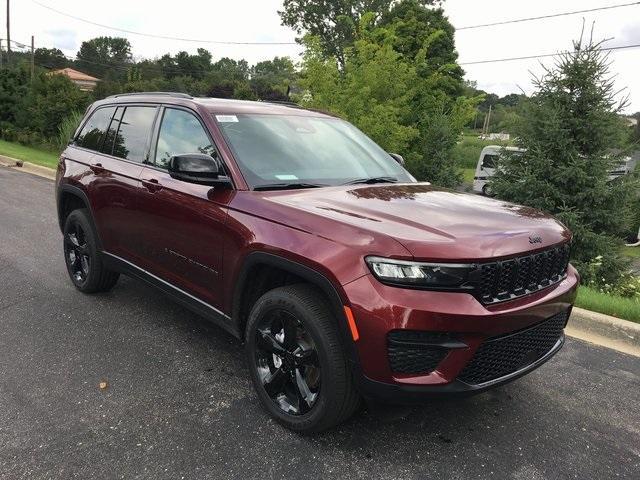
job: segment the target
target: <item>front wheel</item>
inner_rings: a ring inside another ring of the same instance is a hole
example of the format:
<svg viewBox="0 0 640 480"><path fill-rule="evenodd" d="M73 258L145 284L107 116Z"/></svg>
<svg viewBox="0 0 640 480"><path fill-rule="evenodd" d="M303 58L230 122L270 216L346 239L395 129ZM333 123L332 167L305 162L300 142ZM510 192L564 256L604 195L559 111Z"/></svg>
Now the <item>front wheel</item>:
<svg viewBox="0 0 640 480"><path fill-rule="evenodd" d="M359 396L355 389L338 334L335 319L319 291L308 285L300 284L273 289L263 295L252 308L246 327L246 352L253 383L261 403L273 418L288 428L301 433L316 433L335 426L351 416L359 404Z"/></svg>

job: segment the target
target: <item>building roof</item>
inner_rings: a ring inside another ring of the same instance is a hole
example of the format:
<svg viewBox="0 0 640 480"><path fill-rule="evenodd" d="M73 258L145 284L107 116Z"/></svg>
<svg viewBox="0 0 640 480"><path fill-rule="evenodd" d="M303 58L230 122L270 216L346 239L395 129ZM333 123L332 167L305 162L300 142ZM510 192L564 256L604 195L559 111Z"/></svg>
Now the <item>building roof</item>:
<svg viewBox="0 0 640 480"><path fill-rule="evenodd" d="M84 73L71 68L62 68L64 69L54 70L49 73L54 74L58 74L65 75L72 80L81 81L99 81L99 79Z"/></svg>

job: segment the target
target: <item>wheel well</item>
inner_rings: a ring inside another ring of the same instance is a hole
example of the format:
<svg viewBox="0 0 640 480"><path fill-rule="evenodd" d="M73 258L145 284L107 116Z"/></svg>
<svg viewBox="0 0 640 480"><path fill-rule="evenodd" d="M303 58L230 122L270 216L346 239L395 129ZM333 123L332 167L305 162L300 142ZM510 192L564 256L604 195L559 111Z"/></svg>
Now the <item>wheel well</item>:
<svg viewBox="0 0 640 480"><path fill-rule="evenodd" d="M252 307L259 298L267 292L276 288L297 283L310 283L299 276L284 269L265 264L258 264L253 266L246 272L245 281L237 303L237 319L238 331L242 339L244 336L244 332L247 320Z"/></svg>
<svg viewBox="0 0 640 480"><path fill-rule="evenodd" d="M62 192L60 200L59 216L60 226L62 230L66 220L69 214L76 209L88 208L83 199L73 193L69 192Z"/></svg>

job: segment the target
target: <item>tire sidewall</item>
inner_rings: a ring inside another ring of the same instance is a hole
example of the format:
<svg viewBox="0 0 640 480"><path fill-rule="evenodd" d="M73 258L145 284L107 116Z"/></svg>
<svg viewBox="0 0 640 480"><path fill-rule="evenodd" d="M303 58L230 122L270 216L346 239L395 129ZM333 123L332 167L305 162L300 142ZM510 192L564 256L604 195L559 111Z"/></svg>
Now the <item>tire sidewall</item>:
<svg viewBox="0 0 640 480"><path fill-rule="evenodd" d="M96 268L99 259L92 225L87 217L85 210L80 209L74 211L69 214L65 222L63 234L63 248L65 260L65 264L70 278L73 283L79 290L83 291L91 285L97 273ZM89 268L89 273L85 278L83 282L78 282L75 278L69 262L66 248L64 244L67 235L70 228L74 223L78 223L82 227L84 234L90 261Z"/></svg>
<svg viewBox="0 0 640 480"><path fill-rule="evenodd" d="M311 430L322 421L327 412L331 407L329 400L332 396L332 379L336 373L328 354L323 333L317 327L310 316L294 298L287 298L276 289L266 294L258 300L252 309L247 324L245 339L245 346L250 375L256 391L262 404L276 420L293 430L302 432ZM257 328L260 321L267 313L276 309L283 309L291 312L300 322L303 327L314 341L320 365L321 375L321 385L318 399L310 411L302 415L293 415L283 412L269 396L262 385L256 366L256 344L255 337Z"/></svg>

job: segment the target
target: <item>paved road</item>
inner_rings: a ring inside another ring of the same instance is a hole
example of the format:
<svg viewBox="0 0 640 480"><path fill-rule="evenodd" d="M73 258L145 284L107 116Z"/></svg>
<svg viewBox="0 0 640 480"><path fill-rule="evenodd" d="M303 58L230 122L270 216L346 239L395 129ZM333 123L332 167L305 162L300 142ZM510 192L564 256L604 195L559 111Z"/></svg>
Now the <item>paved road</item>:
<svg viewBox="0 0 640 480"><path fill-rule="evenodd" d="M83 297L69 283L62 261L60 235L55 220L52 182L0 167L0 479L80 478L219 479L243 478L458 479L485 478L638 478L640 470L640 359L570 340L558 356L533 374L495 391L464 400L437 402L404 413L395 409L362 413L335 431L313 438L300 437L281 428L263 414L251 389L239 344L232 338L139 282L124 278L110 294ZM102 380L109 382L106 391L97 387Z"/></svg>

